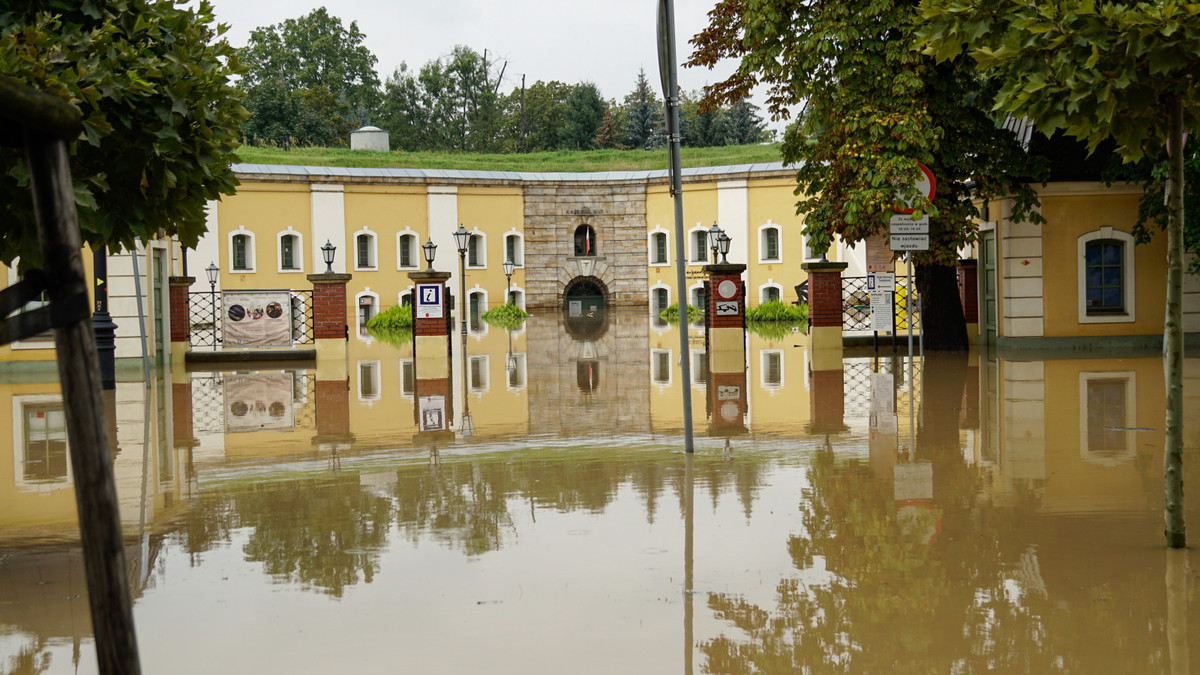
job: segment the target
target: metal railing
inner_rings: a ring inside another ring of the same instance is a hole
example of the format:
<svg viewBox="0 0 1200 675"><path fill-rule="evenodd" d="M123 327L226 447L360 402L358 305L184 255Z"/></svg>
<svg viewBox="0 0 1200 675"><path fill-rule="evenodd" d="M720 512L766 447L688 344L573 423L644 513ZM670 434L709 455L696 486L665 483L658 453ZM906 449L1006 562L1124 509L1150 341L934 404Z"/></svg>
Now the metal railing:
<svg viewBox="0 0 1200 675"><path fill-rule="evenodd" d="M192 348L210 348L215 350L222 345L223 318L221 309L221 292L189 292L189 342ZM291 332L292 344L310 344L314 342L313 290L291 290L290 294L291 306Z"/></svg>
<svg viewBox="0 0 1200 675"><path fill-rule="evenodd" d="M872 331L871 318L870 295L868 288L868 277L842 277L843 293L843 330L848 332L853 331ZM897 275L895 279L895 290L893 294L895 325L896 334L908 331L909 311L909 297L916 297L915 293L909 294L907 277ZM913 332L920 332L919 317L917 312L913 312ZM915 299L919 304L919 296Z"/></svg>

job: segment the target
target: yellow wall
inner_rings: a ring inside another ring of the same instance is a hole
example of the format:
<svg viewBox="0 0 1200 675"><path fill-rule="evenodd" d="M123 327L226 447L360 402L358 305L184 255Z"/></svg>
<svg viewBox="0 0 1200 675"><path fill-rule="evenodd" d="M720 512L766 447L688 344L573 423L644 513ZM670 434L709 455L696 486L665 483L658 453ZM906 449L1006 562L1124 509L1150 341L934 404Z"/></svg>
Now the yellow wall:
<svg viewBox="0 0 1200 675"><path fill-rule="evenodd" d="M310 197L307 185L243 182L236 195L221 200L217 205L220 230L217 236L218 260L216 264L220 269L219 287L223 289L272 289L309 287L304 275L315 272L312 267L313 252L325 242L312 242ZM231 235L241 227L254 235L253 258L254 273L235 273L232 269L229 241ZM299 260L300 271L279 273L278 256L278 234L290 227L301 237L303 253ZM198 283L203 280L203 272L190 270L198 279Z"/></svg>

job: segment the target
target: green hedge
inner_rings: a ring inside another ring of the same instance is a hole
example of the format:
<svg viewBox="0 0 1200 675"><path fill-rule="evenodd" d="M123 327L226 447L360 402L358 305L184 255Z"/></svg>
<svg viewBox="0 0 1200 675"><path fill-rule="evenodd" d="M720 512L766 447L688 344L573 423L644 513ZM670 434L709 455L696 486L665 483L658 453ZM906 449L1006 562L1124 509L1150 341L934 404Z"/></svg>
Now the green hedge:
<svg viewBox="0 0 1200 675"><path fill-rule="evenodd" d="M746 310L746 322L777 322L781 321L794 322L808 321L808 304L795 305L785 304L776 300L772 300Z"/></svg>
<svg viewBox="0 0 1200 675"><path fill-rule="evenodd" d="M411 305L396 305L368 319L366 326L369 334L380 341L396 345L400 345L413 341L413 309Z"/></svg>
<svg viewBox="0 0 1200 675"><path fill-rule="evenodd" d="M518 328L530 314L526 312L517 305L509 303L504 305L494 307L481 315L481 318L488 323L503 328Z"/></svg>
<svg viewBox="0 0 1200 675"><path fill-rule="evenodd" d="M671 323L677 323L679 311L677 302L669 306L660 312L659 317L664 320ZM700 320L703 316L702 311L698 308L688 304L687 310L688 312L688 320L690 324Z"/></svg>

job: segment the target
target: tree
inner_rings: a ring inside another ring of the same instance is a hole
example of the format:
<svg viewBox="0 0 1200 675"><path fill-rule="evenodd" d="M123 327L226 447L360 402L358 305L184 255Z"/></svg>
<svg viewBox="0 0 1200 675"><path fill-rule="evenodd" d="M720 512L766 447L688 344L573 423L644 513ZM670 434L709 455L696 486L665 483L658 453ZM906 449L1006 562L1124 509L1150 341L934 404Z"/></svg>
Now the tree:
<svg viewBox="0 0 1200 675"><path fill-rule="evenodd" d="M654 149L663 147L666 141L663 103L651 88L643 68L639 72L634 90L626 96L624 101L625 115L623 130L625 134L625 144L631 148Z"/></svg>
<svg viewBox="0 0 1200 675"><path fill-rule="evenodd" d="M307 90L324 86L338 100L349 106L348 122L355 127L367 123L378 105L380 84L374 69L377 59L362 43L365 37L354 21L347 29L340 18L331 16L323 6L304 16L253 30L242 57L248 68L242 84L249 91L272 80L281 80L288 91Z"/></svg>
<svg viewBox="0 0 1200 675"><path fill-rule="evenodd" d="M557 149L559 142L559 130L565 125L568 112L568 97L573 89L569 85L556 81L544 82L539 80L525 90L515 90L508 98L509 127L516 141L515 146L519 151L535 152Z"/></svg>
<svg viewBox="0 0 1200 675"><path fill-rule="evenodd" d="M748 99L741 99L731 104L725 117L727 138L730 145L743 145L760 143L769 140L770 135L766 129L766 125L758 113L758 107L750 103Z"/></svg>
<svg viewBox="0 0 1200 675"><path fill-rule="evenodd" d="M413 151L428 149L426 141L425 111L423 107L423 92L415 76L409 71L406 63L402 63L385 82L383 100L379 109L378 121L380 126L389 132L390 146L394 149Z"/></svg>
<svg viewBox="0 0 1200 675"><path fill-rule="evenodd" d="M242 128L242 137L252 144L268 143L284 146L291 144L311 146L345 147L353 125L346 120L350 115L349 104L335 97L324 85L300 90L288 90L281 78L263 82L249 91L246 100L246 107L253 112Z"/></svg>
<svg viewBox="0 0 1200 675"><path fill-rule="evenodd" d="M1183 354L1182 299L1184 130L1196 131L1200 113L1200 5L1171 2L1139 2L1076 0L1037 4L1014 0L997 2L924 0L921 39L926 52L945 62L968 54L982 71L1000 83L994 98L996 108L1031 119L1045 133L1059 128L1087 143L1090 151L1109 138L1115 140L1118 152L1128 161L1136 161L1148 153L1159 156L1165 149L1170 158L1167 183L1168 247L1164 349L1167 395L1165 457L1166 504L1164 511L1168 547L1183 548L1186 544L1183 516L1182 471L1182 362Z"/></svg>
<svg viewBox="0 0 1200 675"><path fill-rule="evenodd" d="M211 3L202 0L196 8L186 9L168 1L137 0L79 3L63 1L10 3L0 17L0 72L77 105L83 114L84 133L69 148L81 236L87 245L133 248L135 238L152 239L161 231L179 238L183 246L194 246L205 229L205 202L234 192L237 180L229 166L235 159L239 126L246 116L241 94L229 79L243 70L236 51L223 39L224 27L215 26ZM41 264L23 154L14 148L0 150L0 202L5 203L7 225L0 234L0 260L10 263L19 256L22 269Z"/></svg>
<svg viewBox="0 0 1200 675"><path fill-rule="evenodd" d="M702 109L699 96L683 91L680 97L680 121L682 144L689 147L710 147L728 145L726 121L726 109L722 107L714 107L706 110Z"/></svg>
<svg viewBox="0 0 1200 675"><path fill-rule="evenodd" d="M739 62L733 75L705 89L705 109L745 99L759 82L768 86L768 109L776 119L788 118L790 106L805 106L801 118L787 129L781 149L783 161L798 165L799 212L805 216L804 231L816 251L825 251L837 236L852 244L885 232L898 195L913 198L916 209L931 216L930 251L913 253L924 316L923 343L927 349L960 350L968 346L956 279L957 250L975 239L973 199L1014 195L1014 219L1040 219L1031 209L1037 198L1027 181L1041 176L1043 170L979 103L987 88L961 59L940 64L914 50L915 4L904 0L849 0L845 2L799 3L771 0L751 4L738 0L721 0L709 14L710 25L691 40L695 50L687 65L711 67L728 58ZM938 182L937 202L929 203L914 192L918 161L931 168Z"/></svg>
<svg viewBox="0 0 1200 675"><path fill-rule="evenodd" d="M614 110L614 106L606 101L600 126L595 139L595 146L599 149L625 149L621 142L622 137L619 131Z"/></svg>
<svg viewBox="0 0 1200 675"><path fill-rule="evenodd" d="M605 105L596 84L589 82L582 82L571 88L566 101L567 109L565 123L559 134L559 148L567 150L588 150L596 148L596 136L604 117Z"/></svg>

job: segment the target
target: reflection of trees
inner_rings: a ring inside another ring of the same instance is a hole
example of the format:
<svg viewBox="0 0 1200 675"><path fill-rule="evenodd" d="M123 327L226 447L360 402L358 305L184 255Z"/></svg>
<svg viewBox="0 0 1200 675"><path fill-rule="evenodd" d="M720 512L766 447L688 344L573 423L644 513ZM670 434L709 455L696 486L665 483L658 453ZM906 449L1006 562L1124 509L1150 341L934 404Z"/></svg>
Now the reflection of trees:
<svg viewBox="0 0 1200 675"><path fill-rule="evenodd" d="M422 468L407 467L398 471L396 491L397 515L401 527L415 543L424 532L430 532L434 538L443 543L460 545L466 555L476 555L501 548L504 532L512 530L512 520L508 510L508 494L513 491L510 473L504 465L497 463L448 463Z"/></svg>
<svg viewBox="0 0 1200 675"><path fill-rule="evenodd" d="M38 635L32 644L22 646L15 655L9 658L7 662L3 664L5 673L13 675L36 675L48 672L51 665L51 655L47 649L48 642L45 637Z"/></svg>

